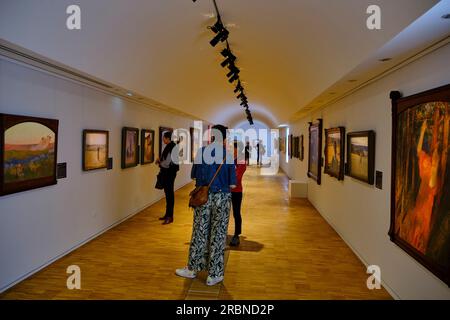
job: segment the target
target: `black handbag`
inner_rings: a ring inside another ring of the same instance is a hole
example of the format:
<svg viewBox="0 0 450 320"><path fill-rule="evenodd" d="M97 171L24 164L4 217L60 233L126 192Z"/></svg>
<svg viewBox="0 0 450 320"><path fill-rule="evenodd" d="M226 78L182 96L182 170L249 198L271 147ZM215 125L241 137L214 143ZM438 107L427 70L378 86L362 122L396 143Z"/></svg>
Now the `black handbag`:
<svg viewBox="0 0 450 320"><path fill-rule="evenodd" d="M160 171L157 176L157 180L155 186L156 189L164 189L164 180L162 171Z"/></svg>

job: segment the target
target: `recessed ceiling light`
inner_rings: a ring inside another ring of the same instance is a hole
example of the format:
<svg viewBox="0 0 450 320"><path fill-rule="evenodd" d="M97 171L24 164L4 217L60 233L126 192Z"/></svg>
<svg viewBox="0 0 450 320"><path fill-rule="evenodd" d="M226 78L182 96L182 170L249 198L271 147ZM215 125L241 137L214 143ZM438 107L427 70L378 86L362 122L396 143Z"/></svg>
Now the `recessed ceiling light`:
<svg viewBox="0 0 450 320"><path fill-rule="evenodd" d="M378 60L381 62L386 62L392 60L392 58L383 58Z"/></svg>
<svg viewBox="0 0 450 320"><path fill-rule="evenodd" d="M348 80L348 82L352 83L358 81L355 79L352 79Z"/></svg>
<svg viewBox="0 0 450 320"><path fill-rule="evenodd" d="M450 19L450 13L449 14L445 14L440 18L445 19Z"/></svg>
<svg viewBox="0 0 450 320"><path fill-rule="evenodd" d="M126 95L130 97L134 95L130 92L127 92Z"/></svg>

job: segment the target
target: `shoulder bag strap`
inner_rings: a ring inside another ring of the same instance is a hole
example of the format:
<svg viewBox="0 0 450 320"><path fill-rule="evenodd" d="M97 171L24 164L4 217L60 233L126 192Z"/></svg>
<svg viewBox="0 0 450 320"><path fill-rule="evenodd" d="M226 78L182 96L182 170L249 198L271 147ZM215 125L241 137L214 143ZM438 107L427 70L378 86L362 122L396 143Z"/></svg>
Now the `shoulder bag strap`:
<svg viewBox="0 0 450 320"><path fill-rule="evenodd" d="M213 177L208 186L208 188L211 186L216 177L224 163L226 158L226 155L225 157L215 173Z"/></svg>

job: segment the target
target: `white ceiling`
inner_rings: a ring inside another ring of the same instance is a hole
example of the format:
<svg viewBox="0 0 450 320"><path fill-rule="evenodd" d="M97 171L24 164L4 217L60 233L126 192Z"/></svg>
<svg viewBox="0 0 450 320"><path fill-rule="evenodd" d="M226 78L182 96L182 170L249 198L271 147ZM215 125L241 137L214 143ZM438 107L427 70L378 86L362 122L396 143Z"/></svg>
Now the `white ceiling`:
<svg viewBox="0 0 450 320"><path fill-rule="evenodd" d="M225 70L221 66L220 44L215 49L208 44L213 35L206 27L216 21L208 16L215 11L211 0L150 0L0 0L0 38L91 75L212 122L230 123L245 119L245 115L233 93L233 87L228 83ZM288 121L292 116L370 56L435 4L438 0L217 0L224 23L229 24L231 47L236 55L254 119L275 125ZM81 6L82 28L79 32L66 30L66 6L75 3ZM377 32L366 29L367 7L372 4L380 5L382 12L382 29Z"/></svg>

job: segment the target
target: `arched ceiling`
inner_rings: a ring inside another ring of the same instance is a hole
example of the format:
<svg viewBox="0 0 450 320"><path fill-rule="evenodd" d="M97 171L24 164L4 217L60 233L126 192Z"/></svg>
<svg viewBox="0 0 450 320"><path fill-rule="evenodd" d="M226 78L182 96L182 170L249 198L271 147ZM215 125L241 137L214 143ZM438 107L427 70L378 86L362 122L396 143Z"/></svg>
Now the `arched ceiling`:
<svg viewBox="0 0 450 320"><path fill-rule="evenodd" d="M215 22L212 0L135 0L76 0L81 9L82 30L70 31L66 28L66 7L75 2L70 0L0 0L0 38L66 65L193 115L214 122L238 123L245 115L233 93L233 87L227 82L225 70L220 67L222 46L210 47L209 40L214 36L206 27ZM237 57L253 117L274 126L284 122L376 51L435 4L437 0L271 0L217 0L224 22L230 31L229 41ZM382 30L368 30L366 26L367 7L374 4L379 5L382 11Z"/></svg>

